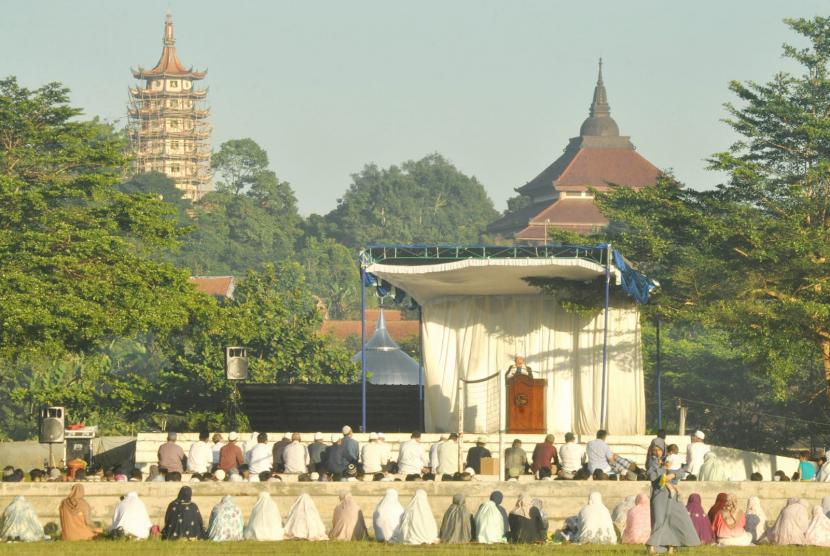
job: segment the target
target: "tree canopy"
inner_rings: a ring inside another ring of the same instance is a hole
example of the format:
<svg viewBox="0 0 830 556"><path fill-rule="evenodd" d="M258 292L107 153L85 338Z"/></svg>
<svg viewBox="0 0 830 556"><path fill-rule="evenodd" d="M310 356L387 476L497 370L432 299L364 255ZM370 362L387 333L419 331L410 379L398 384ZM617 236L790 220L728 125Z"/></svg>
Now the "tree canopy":
<svg viewBox="0 0 830 556"><path fill-rule="evenodd" d="M338 202L338 206L325 217L328 234L344 245L354 248L377 242L416 243L477 242L487 225L499 216L482 185L473 177L466 176L441 155L433 154L416 161L409 160L398 166L382 169L373 164L368 165L360 172L352 176L354 182Z"/></svg>

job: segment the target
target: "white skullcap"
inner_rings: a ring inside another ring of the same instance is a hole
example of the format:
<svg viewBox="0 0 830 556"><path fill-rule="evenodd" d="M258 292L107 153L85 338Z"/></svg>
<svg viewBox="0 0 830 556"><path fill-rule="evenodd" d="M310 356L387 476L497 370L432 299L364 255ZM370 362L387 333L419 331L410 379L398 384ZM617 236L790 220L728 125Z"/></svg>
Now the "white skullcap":
<svg viewBox="0 0 830 556"><path fill-rule="evenodd" d="M373 432L369 434L369 440L377 440L379 437L377 433Z"/></svg>
<svg viewBox="0 0 830 556"><path fill-rule="evenodd" d="M233 431L229 433L228 438L229 441L236 441L238 438L238 433L234 431Z"/></svg>
<svg viewBox="0 0 830 556"><path fill-rule="evenodd" d="M324 437L322 433L321 432L317 432L314 436L314 440L322 440Z"/></svg>
<svg viewBox="0 0 830 556"><path fill-rule="evenodd" d="M694 436L700 440L704 440L705 439L705 435L702 431L698 430L694 432Z"/></svg>
<svg viewBox="0 0 830 556"><path fill-rule="evenodd" d="M284 439L291 439L292 436L290 432L285 432L283 436Z"/></svg>
<svg viewBox="0 0 830 556"><path fill-rule="evenodd" d="M377 433L379 439L385 439L385 434L382 432L378 432L380 433Z"/></svg>

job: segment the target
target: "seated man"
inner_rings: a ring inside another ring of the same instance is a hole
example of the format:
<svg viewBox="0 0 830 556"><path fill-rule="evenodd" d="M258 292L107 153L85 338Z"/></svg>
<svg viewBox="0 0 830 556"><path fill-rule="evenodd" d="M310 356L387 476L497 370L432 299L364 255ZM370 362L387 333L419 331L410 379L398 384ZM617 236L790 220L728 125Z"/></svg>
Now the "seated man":
<svg viewBox="0 0 830 556"><path fill-rule="evenodd" d="M531 378L533 378L532 371L530 367L526 366L525 362L525 358L522 356L516 356L514 360L514 364L509 367L505 376L509 377L518 374L522 374L526 375Z"/></svg>
<svg viewBox="0 0 830 556"><path fill-rule="evenodd" d="M560 447L559 452L559 459L561 466L558 476L563 479L574 479L577 473L582 467L585 456L585 447L575 442L575 436L571 431L565 434L565 444Z"/></svg>
<svg viewBox="0 0 830 556"><path fill-rule="evenodd" d="M491 452L486 447L487 438L483 436L479 436L476 441L476 445L468 451L465 468L471 468L475 473L477 475L481 473L481 458L488 457L486 458L492 457Z"/></svg>
<svg viewBox="0 0 830 556"><path fill-rule="evenodd" d="M556 448L554 447L555 438L553 434L548 434L543 441L535 446L532 458L532 465L531 470L538 480L557 475L559 461Z"/></svg>
<svg viewBox="0 0 830 556"><path fill-rule="evenodd" d="M607 474L612 472L611 464L616 460L616 456L605 441L608 432L602 429L597 431L595 439L587 443L586 448L586 454L588 461L588 470L592 475L596 469L600 469Z"/></svg>
<svg viewBox="0 0 830 556"><path fill-rule="evenodd" d="M521 448L522 443L520 439L515 439L511 447L506 449L504 454L505 462L505 477L508 479L518 479L519 476L525 473L527 466L527 453Z"/></svg>

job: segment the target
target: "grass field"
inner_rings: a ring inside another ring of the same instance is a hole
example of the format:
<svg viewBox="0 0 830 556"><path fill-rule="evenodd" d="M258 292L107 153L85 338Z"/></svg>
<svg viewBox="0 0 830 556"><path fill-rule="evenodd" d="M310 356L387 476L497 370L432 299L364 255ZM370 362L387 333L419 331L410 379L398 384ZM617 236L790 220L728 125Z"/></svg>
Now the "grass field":
<svg viewBox="0 0 830 556"><path fill-rule="evenodd" d="M77 554L87 556L108 556L154 554L174 556L199 555L296 554L336 554L340 556L382 554L423 554L431 556L442 555L481 554L545 554L562 555L577 554L646 555L646 548L639 546L554 545L534 546L500 545L475 545L403 547L370 542L351 542L347 543L294 541L272 542L229 542L225 543L169 541L149 541L101 541L76 543L66 542L17 543L0 544L0 555ZM785 547L760 546L743 548L725 548L707 547L677 550L677 554L700 555L720 555L735 554L758 555L809 555L827 554L829 550L812 547Z"/></svg>

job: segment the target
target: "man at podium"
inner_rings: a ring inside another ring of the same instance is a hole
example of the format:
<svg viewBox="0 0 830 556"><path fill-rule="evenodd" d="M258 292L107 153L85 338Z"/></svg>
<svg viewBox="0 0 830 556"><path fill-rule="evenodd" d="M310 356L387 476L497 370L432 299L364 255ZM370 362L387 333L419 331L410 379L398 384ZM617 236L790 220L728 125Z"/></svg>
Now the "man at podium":
<svg viewBox="0 0 830 556"><path fill-rule="evenodd" d="M506 377L510 377L519 374L524 374L530 378L534 378L530 367L526 366L525 362L525 358L522 356L515 356L514 364L509 367L506 373Z"/></svg>

